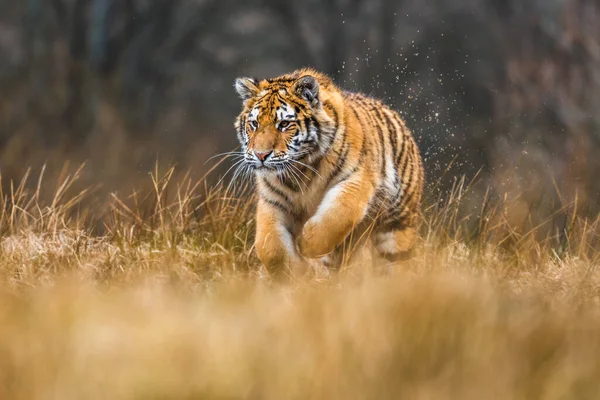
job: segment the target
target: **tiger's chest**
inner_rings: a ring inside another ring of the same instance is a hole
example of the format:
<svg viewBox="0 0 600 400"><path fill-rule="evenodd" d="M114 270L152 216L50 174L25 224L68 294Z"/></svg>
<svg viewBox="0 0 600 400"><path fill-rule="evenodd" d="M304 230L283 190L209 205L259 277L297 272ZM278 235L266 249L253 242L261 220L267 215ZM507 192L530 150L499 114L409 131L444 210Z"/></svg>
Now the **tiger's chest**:
<svg viewBox="0 0 600 400"><path fill-rule="evenodd" d="M311 216L315 214L325 195L330 188L326 184L316 177L312 179L303 181L299 184L294 181L291 182L278 176L269 176L262 179L259 188L261 196L269 200L284 202L290 212L286 219L288 219L290 223L301 224L307 221Z"/></svg>

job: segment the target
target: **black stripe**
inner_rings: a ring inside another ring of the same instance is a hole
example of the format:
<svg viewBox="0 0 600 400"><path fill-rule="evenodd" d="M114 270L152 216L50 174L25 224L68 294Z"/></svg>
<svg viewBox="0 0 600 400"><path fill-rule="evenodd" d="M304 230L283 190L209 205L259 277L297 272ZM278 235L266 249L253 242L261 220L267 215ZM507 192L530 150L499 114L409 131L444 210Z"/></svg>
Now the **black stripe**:
<svg viewBox="0 0 600 400"><path fill-rule="evenodd" d="M275 207L286 214L291 215L295 215L290 209L283 204L277 201L272 200L268 199L265 199L266 202L271 205Z"/></svg>
<svg viewBox="0 0 600 400"><path fill-rule="evenodd" d="M296 111L297 114L300 114L301 110L303 110L306 108L305 105L304 105L289 97L284 97L286 98L282 98L281 101L287 103L292 106L293 106Z"/></svg>
<svg viewBox="0 0 600 400"><path fill-rule="evenodd" d="M400 190L395 194L392 200L390 207L390 209L402 208L403 205L413 197L415 190L414 190L410 192L409 191L411 187L409 183L407 183L406 186L402 191Z"/></svg>
<svg viewBox="0 0 600 400"><path fill-rule="evenodd" d="M407 167L411 158L411 154L410 149L405 149L406 157L401 167L401 172L400 174L402 179L404 179L406 170ZM405 138L405 142L409 144L410 147L411 143L411 142Z"/></svg>
<svg viewBox="0 0 600 400"><path fill-rule="evenodd" d="M343 150L342 148L343 153L340 154L334 169L330 175L327 180L327 185L329 185L342 171L346 163L346 161L350 148L351 147L346 144L348 143L344 143L345 148L345 152L343 147Z"/></svg>
<svg viewBox="0 0 600 400"><path fill-rule="evenodd" d="M257 99L255 101L252 105L253 107L258 106L259 110L262 110L263 105L262 107L259 103L261 103L264 99L272 94L271 91L266 92L264 95Z"/></svg>
<svg viewBox="0 0 600 400"><path fill-rule="evenodd" d="M336 109L335 108L329 101L325 101L323 104L323 106L332 112L335 124L333 129L336 130L338 129L339 125L339 115Z"/></svg>
<svg viewBox="0 0 600 400"><path fill-rule="evenodd" d="M291 141L287 143L288 150L290 150L290 149L296 152L298 152L301 148L301 144L295 139L298 139L296 135Z"/></svg>
<svg viewBox="0 0 600 400"><path fill-rule="evenodd" d="M415 165L415 161L413 159L413 161L410 165L410 171L407 175L409 180L407 186L407 191L412 188L412 191L407 202L411 199L416 192L418 192L419 178L419 172L417 171L418 165ZM413 175L414 175L416 171L417 175L413 180Z"/></svg>
<svg viewBox="0 0 600 400"><path fill-rule="evenodd" d="M386 175L386 160L384 136L383 132L380 125L378 124L376 125L381 145L381 179L384 179Z"/></svg>
<svg viewBox="0 0 600 400"><path fill-rule="evenodd" d="M275 78L269 78L268 77L267 82L272 83L280 83L280 84L293 82L297 80L297 78L285 78L277 77Z"/></svg>
<svg viewBox="0 0 600 400"><path fill-rule="evenodd" d="M280 211L288 215L291 215L293 219L298 219L300 218L300 214L299 214L285 205L275 200L265 199L263 200L267 202L267 203L278 209Z"/></svg>
<svg viewBox="0 0 600 400"><path fill-rule="evenodd" d="M343 129L342 134L343 132L343 136L341 138L342 141L345 141L346 135L346 129ZM339 126L339 125L340 124L336 125L336 134ZM338 118L336 112L336 118Z"/></svg>
<svg viewBox="0 0 600 400"><path fill-rule="evenodd" d="M354 166L351 170L345 173L339 177L339 181L342 182L346 180L352 176L358 169L358 166Z"/></svg>
<svg viewBox="0 0 600 400"><path fill-rule="evenodd" d="M385 119L386 124L388 127L392 149L392 155L394 159L397 155L397 137L398 133L395 128L393 130L390 128L395 126L389 117L386 112L382 112ZM400 121L398 125L401 125Z"/></svg>
<svg viewBox="0 0 600 400"><path fill-rule="evenodd" d="M361 145L359 150L359 154L362 154L364 148L365 148L364 144L366 136L366 130L364 126L363 122L359 116L355 108L353 107L351 107L351 111L352 110L360 125L362 130L362 140Z"/></svg>
<svg viewBox="0 0 600 400"><path fill-rule="evenodd" d="M345 129L341 132L341 136L338 138L339 140L342 144L342 148L340 152L334 149L335 141L335 137L331 144L330 151L334 152L335 153L340 157L345 145L346 145L345 138L346 140L346 129ZM336 134L337 132L337 127L336 129Z"/></svg>
<svg viewBox="0 0 600 400"><path fill-rule="evenodd" d="M294 192L299 192L302 188L300 185L302 184L302 180L298 178L299 180L297 183L296 180L290 177L294 175L290 175L288 176L282 176L281 181L284 186L290 190Z"/></svg>
<svg viewBox="0 0 600 400"><path fill-rule="evenodd" d="M263 179L263 181L267 188L276 195L283 199L286 203L291 204L292 202L286 194L282 191L271 184L267 179Z"/></svg>
<svg viewBox="0 0 600 400"><path fill-rule="evenodd" d="M406 143L409 141L404 138L403 138L399 154L398 154L395 159L395 163L399 168L400 166L399 164L401 160L403 155L406 151ZM407 156L408 158L408 153Z"/></svg>
<svg viewBox="0 0 600 400"><path fill-rule="evenodd" d="M404 192L402 196L400 196L400 190L394 198L392 205L395 207L401 206L407 204L407 202L411 200L417 190L414 186L415 182L411 178L411 176L405 177L406 168L410 165L410 171L409 175L412 175L414 167L413 163L408 163L409 157L410 159L410 154L407 154L405 165L402 167L401 177L406 186L405 187Z"/></svg>
<svg viewBox="0 0 600 400"><path fill-rule="evenodd" d="M416 191L414 187L414 183L412 180L408 179L406 181L406 186L404 192L404 196L402 196L402 201L401 199L400 205L405 205L411 199L413 195ZM413 165L412 163L410 164L411 170L411 175L413 171Z"/></svg>
<svg viewBox="0 0 600 400"><path fill-rule="evenodd" d="M314 125L316 129L318 135L320 131L320 124L317 119L313 116L312 116L309 121Z"/></svg>
<svg viewBox="0 0 600 400"><path fill-rule="evenodd" d="M402 201L400 204L405 206L409 204L409 203L412 199L417 191L416 188L413 188L413 190L409 192L408 191L409 187L407 185L407 189L404 196Z"/></svg>
<svg viewBox="0 0 600 400"><path fill-rule="evenodd" d="M407 185L408 184L412 183L409 181L411 180L414 167L414 162L410 162L407 163L408 172L406 171L402 171L403 173L403 178L405 177L404 173L406 172ZM411 161L412 161L411 153L408 153L407 155L407 159L411 159Z"/></svg>
<svg viewBox="0 0 600 400"><path fill-rule="evenodd" d="M297 132L296 136L300 142L301 143L306 143L306 141L305 140L301 140L300 135L303 131L307 133L306 134L307 138L308 138L309 129L308 118L304 118L298 120L300 128Z"/></svg>
<svg viewBox="0 0 600 400"><path fill-rule="evenodd" d="M409 136L406 132L406 127L404 123L400 123L400 128L401 132L404 137L409 137Z"/></svg>
<svg viewBox="0 0 600 400"><path fill-rule="evenodd" d="M391 231L398 230L402 230L408 227L408 224L406 223L408 218L405 216L400 218L394 219L389 219L384 221L381 225L380 229L384 230L384 231L388 230Z"/></svg>
<svg viewBox="0 0 600 400"><path fill-rule="evenodd" d="M382 165L381 167L381 171L382 178L385 177L385 146L384 141L385 141L384 137L385 135L381 129L382 121L380 121L377 111L374 107L369 107L365 112L373 126L377 129L379 137L379 143L377 147L379 148L381 155L380 160Z"/></svg>
<svg viewBox="0 0 600 400"><path fill-rule="evenodd" d="M400 206L402 199L406 193L404 192L403 194L403 191L398 182L397 187L398 185L398 189L391 200L390 205L390 209L394 209Z"/></svg>
<svg viewBox="0 0 600 400"><path fill-rule="evenodd" d="M306 132L306 140L303 141L303 143L312 143L313 141L310 137L310 132L312 124L314 124L317 129L317 136L319 131L317 123L314 117L308 117L300 121L304 124Z"/></svg>
<svg viewBox="0 0 600 400"><path fill-rule="evenodd" d="M308 168L304 165L294 164L295 169L296 171L300 171L301 174L303 174L303 176L307 176L308 170Z"/></svg>
<svg viewBox="0 0 600 400"><path fill-rule="evenodd" d="M330 145L326 150L329 151L336 153L339 157L340 154L335 150L336 138L338 130L338 125L336 122L336 125L332 133L332 137ZM324 153L315 163L315 168L320 171L321 169L321 165L322 161L327 157L324 157ZM339 137L339 141L343 143L345 142L345 137L346 135L345 130L341 132L341 136ZM337 120L337 114L334 109L334 112Z"/></svg>
<svg viewBox="0 0 600 400"><path fill-rule="evenodd" d="M346 129L342 130L340 136L335 135L339 129L339 116L337 112L330 102L327 101L322 105L330 107L334 115L335 121L334 138L329 149L332 152L337 156L337 160L334 162L330 161L327 157L321 157L316 164L316 169L320 171L322 161L325 159L334 165L334 169L327 178L327 184L328 186L331 182L342 170L349 152L349 148L347 142L345 141L346 137ZM340 150L335 149L336 139L343 144Z"/></svg>
<svg viewBox="0 0 600 400"><path fill-rule="evenodd" d="M292 191L296 192L301 188L290 178L283 178L282 180L282 184L287 188Z"/></svg>

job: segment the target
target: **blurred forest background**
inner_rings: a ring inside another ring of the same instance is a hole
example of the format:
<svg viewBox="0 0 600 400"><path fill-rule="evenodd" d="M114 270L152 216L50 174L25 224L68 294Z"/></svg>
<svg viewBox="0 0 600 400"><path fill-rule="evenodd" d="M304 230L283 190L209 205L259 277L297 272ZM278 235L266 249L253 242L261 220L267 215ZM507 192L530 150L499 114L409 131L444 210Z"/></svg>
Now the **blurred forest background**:
<svg viewBox="0 0 600 400"><path fill-rule="evenodd" d="M428 181L434 182L452 165L442 181L448 185L457 174L472 176L482 168L481 179L497 193L517 193L526 205L539 207L577 196L587 213L598 212L600 187L600 5L597 0L308 0L298 1L264 0L0 0L0 170L4 181L22 176L28 168L48 163L48 173L57 173L66 160L75 164L86 160L84 184L102 183L107 191L129 189L147 176L157 160L202 174L213 164L206 162L212 155L233 149L237 144L232 125L241 105L232 87L235 76L271 77L306 65L328 73L344 88L361 91L383 99L401 112L417 138L426 160Z"/></svg>

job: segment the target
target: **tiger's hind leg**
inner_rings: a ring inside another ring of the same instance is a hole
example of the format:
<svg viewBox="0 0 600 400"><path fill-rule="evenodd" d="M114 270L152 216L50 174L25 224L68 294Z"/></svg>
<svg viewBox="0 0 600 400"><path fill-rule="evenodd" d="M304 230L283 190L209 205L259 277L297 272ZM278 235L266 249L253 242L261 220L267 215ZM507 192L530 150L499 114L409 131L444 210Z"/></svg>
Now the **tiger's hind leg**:
<svg viewBox="0 0 600 400"><path fill-rule="evenodd" d="M409 226L403 226L383 228L376 231L372 237L373 244L379 256L384 258L389 261L404 261L412 258L414 245L416 238L416 227L411 225Z"/></svg>

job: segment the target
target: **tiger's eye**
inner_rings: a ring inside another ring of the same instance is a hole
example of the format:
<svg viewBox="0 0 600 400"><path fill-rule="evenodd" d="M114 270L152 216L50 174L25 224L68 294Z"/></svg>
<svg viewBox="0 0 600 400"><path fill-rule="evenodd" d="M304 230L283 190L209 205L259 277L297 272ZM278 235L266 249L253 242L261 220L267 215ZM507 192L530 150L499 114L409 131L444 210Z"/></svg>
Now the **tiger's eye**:
<svg viewBox="0 0 600 400"><path fill-rule="evenodd" d="M257 129L258 125L257 121L251 120L253 121L249 121L249 124L252 129L255 130Z"/></svg>
<svg viewBox="0 0 600 400"><path fill-rule="evenodd" d="M290 125L289 121L281 121L279 125L280 130L281 129L284 129Z"/></svg>

